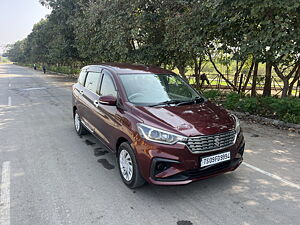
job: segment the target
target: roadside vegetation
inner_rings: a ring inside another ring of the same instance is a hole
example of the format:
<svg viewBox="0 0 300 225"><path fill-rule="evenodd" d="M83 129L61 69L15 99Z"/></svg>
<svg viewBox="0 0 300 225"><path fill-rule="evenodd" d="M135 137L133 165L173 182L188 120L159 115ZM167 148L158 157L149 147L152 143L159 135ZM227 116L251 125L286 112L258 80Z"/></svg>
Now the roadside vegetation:
<svg viewBox="0 0 300 225"><path fill-rule="evenodd" d="M290 96L300 96L296 86L300 86L300 0L236 0L232 1L222 0L192 0L188 1L176 0L122 0L40 0L41 4L52 9L51 14L34 26L32 32L25 38L8 47L6 55L14 62L29 64L47 65L48 70L64 73L77 73L79 68L88 64L98 64L104 62L126 62L160 66L177 72L198 89L203 89L201 78L201 74L206 73L210 79L217 74L217 79L211 81L211 90L217 86L232 91L225 96L231 104L224 103L229 109L238 109L251 113L259 113L271 117L275 116L286 121L299 121L299 112L289 108L299 104L299 99ZM283 99L272 97L275 83L281 92L274 93Z"/></svg>
<svg viewBox="0 0 300 225"><path fill-rule="evenodd" d="M235 111L247 113L284 121L285 122L300 124L300 102L298 98L293 98L289 97L283 98L279 98L267 96L266 97L262 96L253 97L233 92L223 92L216 90L203 91L203 95L207 98L213 101L227 109Z"/></svg>
<svg viewBox="0 0 300 225"><path fill-rule="evenodd" d="M46 66L47 71L69 75L78 75L80 71L80 68L67 66L52 65L48 65L47 63L47 68ZM32 68L34 64L36 65L37 69L38 70L42 71L42 66L46 63L34 63L35 64L28 63L21 63L19 62L15 64L17 64L21 66L24 66Z"/></svg>
<svg viewBox="0 0 300 225"><path fill-rule="evenodd" d="M9 59L6 57L4 57L0 55L0 64L6 63L4 64L11 63Z"/></svg>

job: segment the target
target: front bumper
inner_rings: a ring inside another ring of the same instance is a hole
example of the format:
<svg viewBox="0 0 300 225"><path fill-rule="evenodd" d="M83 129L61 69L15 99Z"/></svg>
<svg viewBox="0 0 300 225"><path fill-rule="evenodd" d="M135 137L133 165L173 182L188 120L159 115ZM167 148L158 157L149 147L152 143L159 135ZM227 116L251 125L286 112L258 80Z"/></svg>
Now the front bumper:
<svg viewBox="0 0 300 225"><path fill-rule="evenodd" d="M177 144L173 146L168 146L154 143L146 142L142 145L138 145L140 149L137 149L137 152L139 160L139 166L144 177L148 182L159 185L181 185L190 183L199 180L204 179L234 170L242 163L245 144L243 135L240 133L237 138L236 143L231 147L207 153L192 154L185 144ZM230 160L213 165L200 168L201 158L212 155L229 151L230 151L231 158Z"/></svg>

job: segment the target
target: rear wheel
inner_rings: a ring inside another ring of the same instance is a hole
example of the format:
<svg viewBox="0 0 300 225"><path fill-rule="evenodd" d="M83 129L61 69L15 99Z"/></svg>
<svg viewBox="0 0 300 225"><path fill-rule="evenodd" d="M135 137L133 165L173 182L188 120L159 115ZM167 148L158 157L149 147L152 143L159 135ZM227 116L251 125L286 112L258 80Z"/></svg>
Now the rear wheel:
<svg viewBox="0 0 300 225"><path fill-rule="evenodd" d="M75 129L78 135L83 135L87 133L87 129L82 125L80 117L78 113L76 112L78 111L75 111L74 116L74 123Z"/></svg>
<svg viewBox="0 0 300 225"><path fill-rule="evenodd" d="M141 175L140 172L136 159L134 152L130 145L126 142L125 142L120 145L120 146L118 150L118 165L120 174L123 181L129 188L136 188L142 186L145 182L145 181Z"/></svg>

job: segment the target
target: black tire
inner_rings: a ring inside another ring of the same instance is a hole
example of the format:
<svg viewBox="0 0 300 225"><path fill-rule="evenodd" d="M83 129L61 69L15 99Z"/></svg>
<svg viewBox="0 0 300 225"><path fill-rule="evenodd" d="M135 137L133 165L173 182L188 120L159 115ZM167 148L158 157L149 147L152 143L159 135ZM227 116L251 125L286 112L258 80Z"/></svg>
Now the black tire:
<svg viewBox="0 0 300 225"><path fill-rule="evenodd" d="M128 142L125 142L121 144L118 149L117 159L120 175L123 181L126 185L128 187L132 189L143 186L145 184L145 180L144 179L141 175L133 149L131 147ZM130 156L132 161L133 172L132 176L130 180L126 180L122 173L120 163L120 154L122 150L124 150L129 153Z"/></svg>
<svg viewBox="0 0 300 225"><path fill-rule="evenodd" d="M79 136L84 135L88 133L87 129L84 127L81 121L81 119L78 113L77 114L77 109L74 113L74 119L73 117L75 130ZM78 115L79 123L79 127L76 127L76 119L78 118L76 118Z"/></svg>

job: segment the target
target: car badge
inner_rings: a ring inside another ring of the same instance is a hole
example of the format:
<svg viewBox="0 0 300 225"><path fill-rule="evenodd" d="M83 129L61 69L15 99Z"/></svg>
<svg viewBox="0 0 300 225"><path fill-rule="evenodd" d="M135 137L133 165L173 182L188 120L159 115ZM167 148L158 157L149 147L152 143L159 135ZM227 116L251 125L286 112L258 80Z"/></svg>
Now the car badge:
<svg viewBox="0 0 300 225"><path fill-rule="evenodd" d="M219 137L216 137L214 140L214 142L215 146L219 147L220 145L220 141Z"/></svg>

